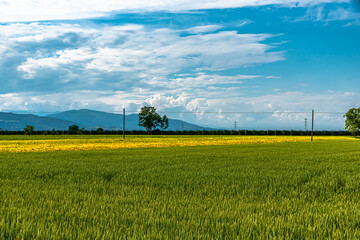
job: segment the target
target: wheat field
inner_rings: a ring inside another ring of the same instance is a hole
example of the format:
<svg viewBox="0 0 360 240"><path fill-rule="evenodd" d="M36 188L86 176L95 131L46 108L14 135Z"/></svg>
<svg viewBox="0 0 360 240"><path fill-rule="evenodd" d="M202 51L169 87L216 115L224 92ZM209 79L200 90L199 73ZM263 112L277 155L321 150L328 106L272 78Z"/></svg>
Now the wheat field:
<svg viewBox="0 0 360 240"><path fill-rule="evenodd" d="M360 145L358 140L341 139L319 140L312 142L289 142L262 144L242 144L180 147L132 148L81 151L9 152L0 153L0 239L356 239L360 237ZM56 139L65 143L66 139Z"/></svg>

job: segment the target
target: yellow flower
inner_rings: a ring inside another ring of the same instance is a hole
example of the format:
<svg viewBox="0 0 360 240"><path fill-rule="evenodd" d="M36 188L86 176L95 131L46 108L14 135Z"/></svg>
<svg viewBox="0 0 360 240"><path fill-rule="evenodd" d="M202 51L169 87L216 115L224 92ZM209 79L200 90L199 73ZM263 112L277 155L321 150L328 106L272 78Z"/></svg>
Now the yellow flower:
<svg viewBox="0 0 360 240"><path fill-rule="evenodd" d="M69 136L53 137L53 139L44 139L39 136L33 136L32 140L0 140L0 152L35 152L58 151L72 151L93 150L110 149L133 148L146 148L169 147L195 146L216 145L258 144L262 144L288 142L309 142L311 137L305 136L128 136L123 141L121 136L103 136L99 137L91 136ZM357 140L351 137L340 137L334 136L328 137L316 136L314 141L329 140ZM3 139L7 137L2 137Z"/></svg>

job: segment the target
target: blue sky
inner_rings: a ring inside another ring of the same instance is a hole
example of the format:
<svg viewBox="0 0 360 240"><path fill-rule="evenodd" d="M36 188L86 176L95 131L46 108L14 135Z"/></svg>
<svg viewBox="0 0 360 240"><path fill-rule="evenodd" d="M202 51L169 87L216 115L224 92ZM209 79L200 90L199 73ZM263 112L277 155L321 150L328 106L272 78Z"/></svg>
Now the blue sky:
<svg viewBox="0 0 360 240"><path fill-rule="evenodd" d="M0 0L0 110L18 112L51 112L85 108L112 112L121 111L125 106L129 113L137 111L144 105L151 105L171 117L209 126L232 128L235 120L240 128L270 129L304 129L304 117L310 118L310 114L301 113L314 109L318 112L338 112L341 114L316 114L316 129L344 129L343 113L352 107L360 107L360 47L360 16L359 5L356 1L328 0L282 1L276 0L250 0L238 1L230 0L168 1L140 0L128 2L109 1L60 1ZM241 112L269 112L265 114L249 114Z"/></svg>

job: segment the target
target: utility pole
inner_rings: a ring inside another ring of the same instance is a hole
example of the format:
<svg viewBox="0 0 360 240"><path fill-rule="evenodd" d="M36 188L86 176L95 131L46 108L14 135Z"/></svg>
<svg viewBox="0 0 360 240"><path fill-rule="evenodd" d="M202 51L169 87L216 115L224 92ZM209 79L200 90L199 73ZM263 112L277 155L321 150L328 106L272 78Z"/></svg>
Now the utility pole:
<svg viewBox="0 0 360 240"><path fill-rule="evenodd" d="M312 125L311 138L311 142L313 142L314 128L314 110L312 110Z"/></svg>
<svg viewBox="0 0 360 240"><path fill-rule="evenodd" d="M307 123L308 119L306 117L304 121L305 125L305 130L307 133L308 129L308 121Z"/></svg>
<svg viewBox="0 0 360 240"><path fill-rule="evenodd" d="M125 108L123 108L123 139L125 139Z"/></svg>
<svg viewBox="0 0 360 240"><path fill-rule="evenodd" d="M237 130L237 120L236 122L235 120L234 125L235 133Z"/></svg>

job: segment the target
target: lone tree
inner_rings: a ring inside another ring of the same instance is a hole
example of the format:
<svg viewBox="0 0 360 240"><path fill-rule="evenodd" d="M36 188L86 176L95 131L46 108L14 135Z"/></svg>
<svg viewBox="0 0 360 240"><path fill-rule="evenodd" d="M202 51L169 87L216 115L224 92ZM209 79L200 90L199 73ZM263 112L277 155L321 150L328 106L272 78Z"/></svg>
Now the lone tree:
<svg viewBox="0 0 360 240"><path fill-rule="evenodd" d="M26 128L25 126L24 131L25 135L26 135L30 136L34 134L34 127L30 125L26 125Z"/></svg>
<svg viewBox="0 0 360 240"><path fill-rule="evenodd" d="M168 119L166 115L165 114L162 118L157 112L156 114L156 108L154 107L148 106L150 107L145 106L143 107L142 107L140 112L139 115L139 126L143 126L146 130L148 134L149 135L151 131L157 129L155 128L160 127L162 129L164 129L168 128Z"/></svg>
<svg viewBox="0 0 360 240"><path fill-rule="evenodd" d="M82 133L84 129L82 128L83 129L78 128L80 127L76 125L73 125L69 126L68 130L68 134L80 134Z"/></svg>
<svg viewBox="0 0 360 240"><path fill-rule="evenodd" d="M345 123L345 128L355 136L359 133L360 127L360 108L352 108L343 116L346 118Z"/></svg>
<svg viewBox="0 0 360 240"><path fill-rule="evenodd" d="M163 130L167 129L169 125L169 121L166 115L165 114L162 118L162 120L160 124L160 127L163 135Z"/></svg>

